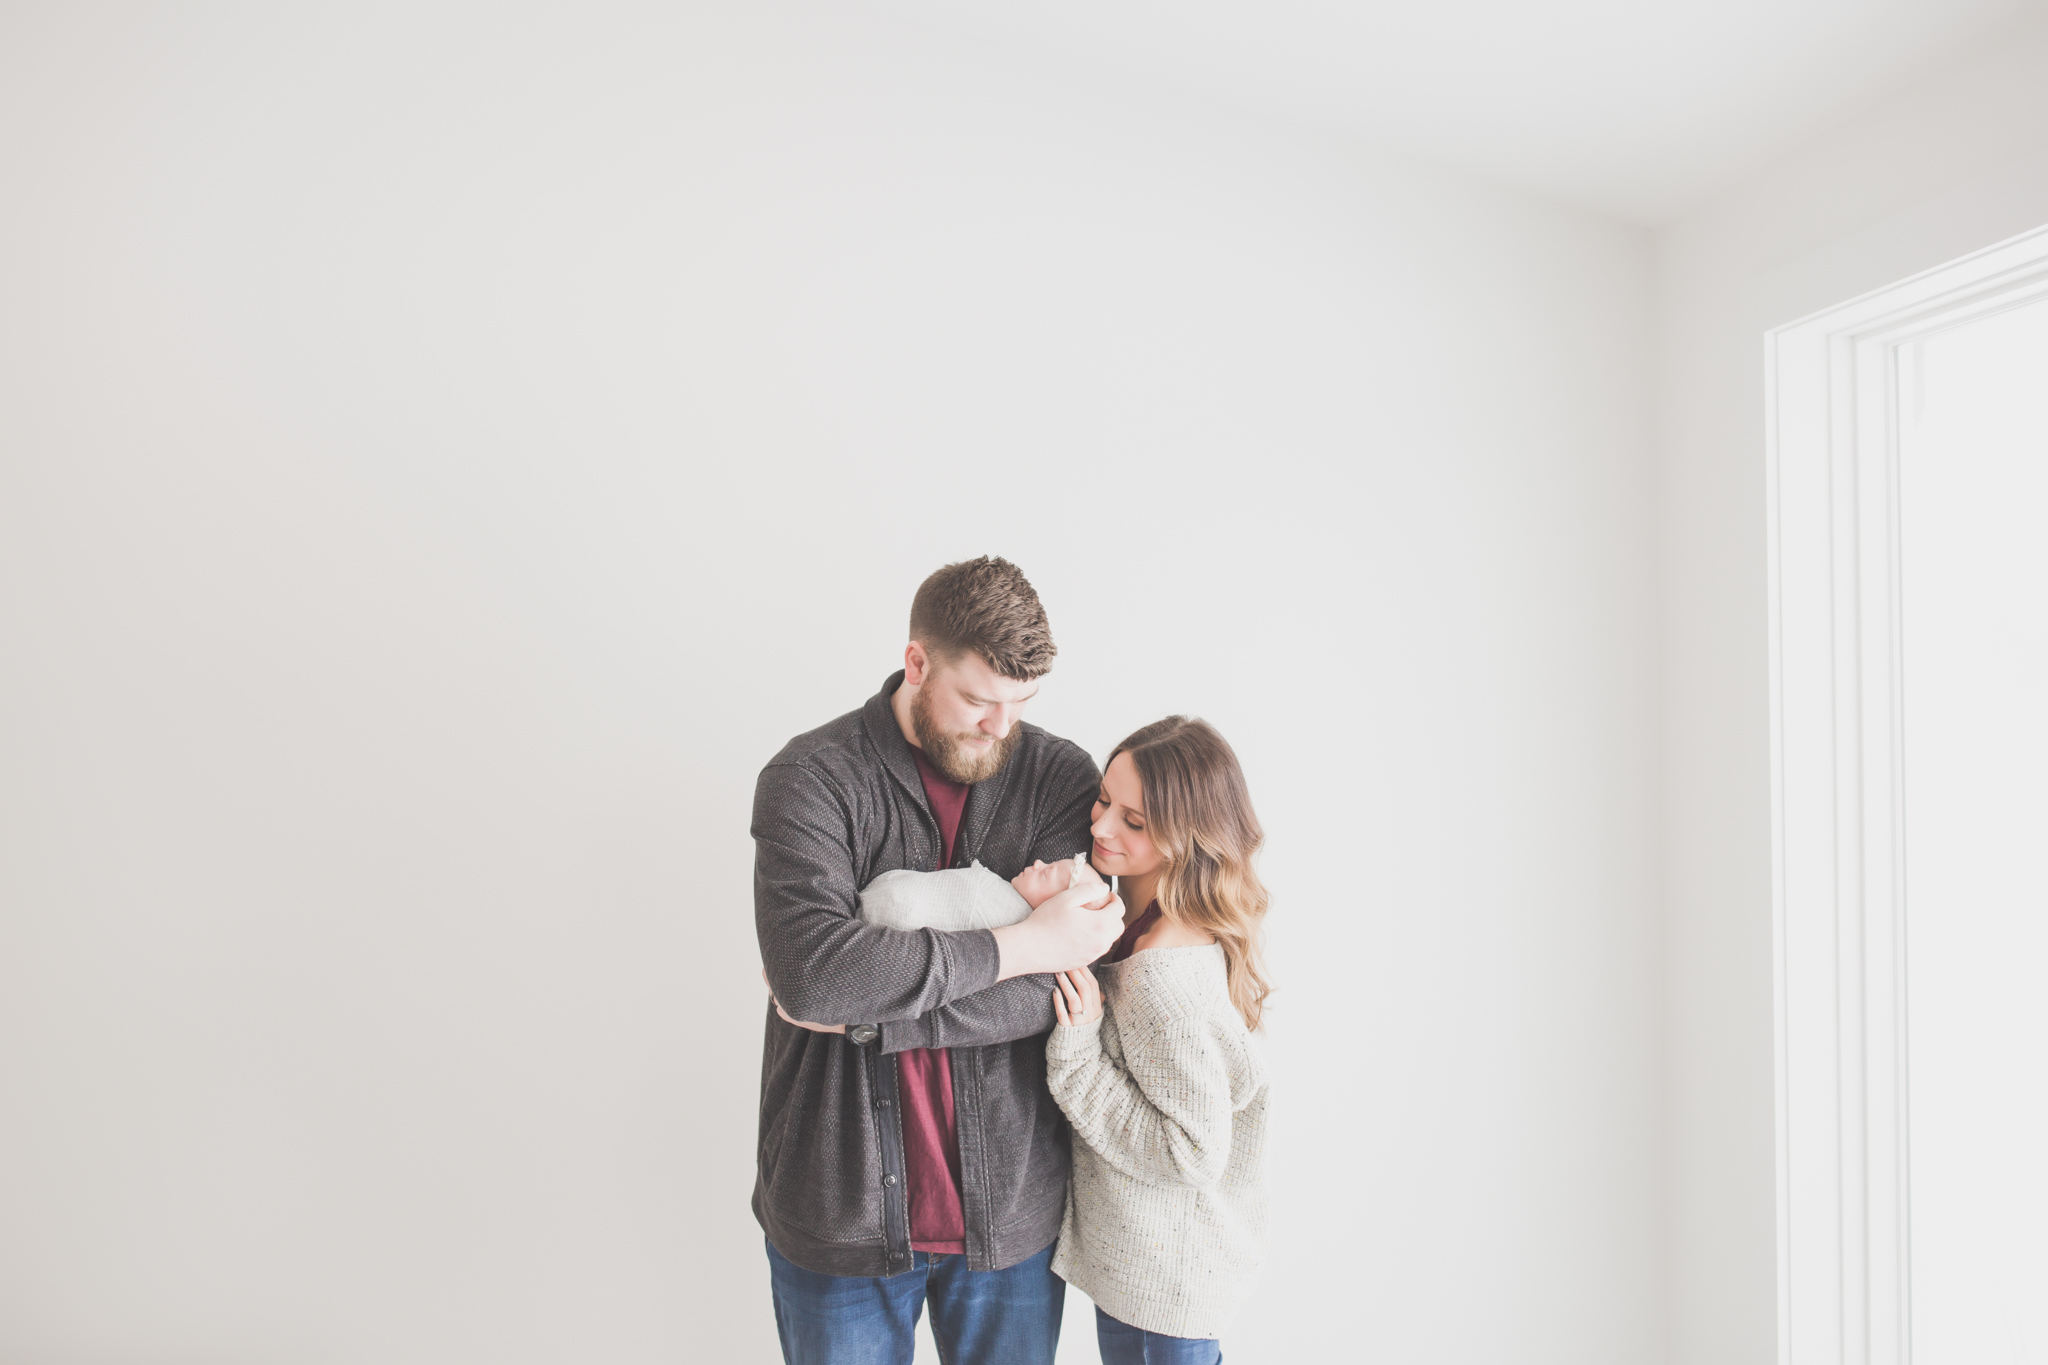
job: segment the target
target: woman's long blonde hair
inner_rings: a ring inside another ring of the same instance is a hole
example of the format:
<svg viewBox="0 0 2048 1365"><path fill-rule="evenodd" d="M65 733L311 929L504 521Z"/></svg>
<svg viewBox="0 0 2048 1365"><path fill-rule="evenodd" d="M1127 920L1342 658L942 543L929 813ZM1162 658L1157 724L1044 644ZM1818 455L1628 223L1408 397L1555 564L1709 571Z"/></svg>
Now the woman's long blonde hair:
<svg viewBox="0 0 2048 1365"><path fill-rule="evenodd" d="M1229 997L1250 1030L1258 1028L1271 986L1264 973L1260 930L1270 898L1252 863L1264 837L1234 751L1214 727L1199 719L1175 715L1138 729L1111 752L1109 762L1125 752L1131 755L1141 784L1146 829L1163 859L1156 895L1163 916L1213 934L1225 953Z"/></svg>

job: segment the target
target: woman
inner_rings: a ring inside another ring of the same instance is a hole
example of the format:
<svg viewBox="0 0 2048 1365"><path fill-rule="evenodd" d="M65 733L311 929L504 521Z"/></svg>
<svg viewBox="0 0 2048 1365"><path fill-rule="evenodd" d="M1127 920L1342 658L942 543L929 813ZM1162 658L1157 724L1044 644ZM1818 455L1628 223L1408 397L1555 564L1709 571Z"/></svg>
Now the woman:
<svg viewBox="0 0 2048 1365"><path fill-rule="evenodd" d="M1269 987L1262 970L1259 935L1268 897L1250 863L1263 838L1235 755L1217 731L1203 721L1174 716L1138 730L1112 752L1094 810L1092 862L1099 872L1117 877L1127 928L1096 974L1084 968L1059 976L1053 1002L1059 1022L1048 1042L1048 1085L1073 1127L1073 1176L1053 1271L1094 1299L1103 1365L1213 1365L1221 1360L1219 1336L1263 1257L1265 1212L1262 1166L1266 1103L1266 1073L1251 1042Z"/></svg>

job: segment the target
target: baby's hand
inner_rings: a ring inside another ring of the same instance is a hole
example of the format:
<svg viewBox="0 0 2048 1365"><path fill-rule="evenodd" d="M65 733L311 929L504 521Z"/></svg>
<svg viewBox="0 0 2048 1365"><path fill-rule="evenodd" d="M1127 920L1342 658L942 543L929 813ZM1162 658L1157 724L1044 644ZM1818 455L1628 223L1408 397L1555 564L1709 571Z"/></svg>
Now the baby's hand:
<svg viewBox="0 0 2048 1365"><path fill-rule="evenodd" d="M1101 895L1083 901L1083 905L1093 911L1098 911L1107 905L1114 896L1109 884L1096 875L1086 880L1077 880L1066 890L1073 890L1073 886L1095 886L1103 891Z"/></svg>
<svg viewBox="0 0 2048 1365"><path fill-rule="evenodd" d="M1106 907L1111 897L1110 887L1088 862L1085 854L1076 854L1073 860L1068 889L1092 885L1102 888L1102 895L1086 904L1087 909L1100 910Z"/></svg>

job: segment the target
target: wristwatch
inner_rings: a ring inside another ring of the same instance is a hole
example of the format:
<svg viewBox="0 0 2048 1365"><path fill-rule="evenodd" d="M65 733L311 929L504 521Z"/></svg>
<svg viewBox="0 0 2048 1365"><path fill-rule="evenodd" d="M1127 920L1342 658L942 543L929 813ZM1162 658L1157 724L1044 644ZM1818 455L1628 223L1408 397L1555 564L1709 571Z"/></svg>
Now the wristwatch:
<svg viewBox="0 0 2048 1365"><path fill-rule="evenodd" d="M857 1046L865 1046L875 1041L879 1035L878 1025L868 1024L859 1024L848 1027L846 1037Z"/></svg>

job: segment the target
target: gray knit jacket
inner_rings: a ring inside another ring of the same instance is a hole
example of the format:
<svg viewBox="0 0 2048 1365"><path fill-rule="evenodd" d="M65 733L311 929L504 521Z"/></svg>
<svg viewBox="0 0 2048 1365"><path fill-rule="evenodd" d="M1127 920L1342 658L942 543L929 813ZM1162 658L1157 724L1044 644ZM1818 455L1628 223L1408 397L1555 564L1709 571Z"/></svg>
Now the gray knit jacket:
<svg viewBox="0 0 2048 1365"><path fill-rule="evenodd" d="M1067 1128L1045 1085L1045 1035L1053 1023L1050 976L1034 975L997 983L998 951L991 932L902 931L863 923L856 913L859 890L885 871L936 869L943 845L910 749L890 707L900 671L863 707L791 741L761 772L753 806L756 929L765 972L775 996L795 1019L853 1026L845 1036L796 1028L766 1007L753 1211L773 1246L801 1267L833 1275L881 1276L912 1268L894 1052L921 1047L950 1048L968 1267L1002 1269L1039 1252L1058 1234L1069 1167ZM954 848L955 867L977 860L1006 880L1037 859L1066 859L1085 849L1098 769L1080 747L1028 724L1005 768L971 789Z"/></svg>

